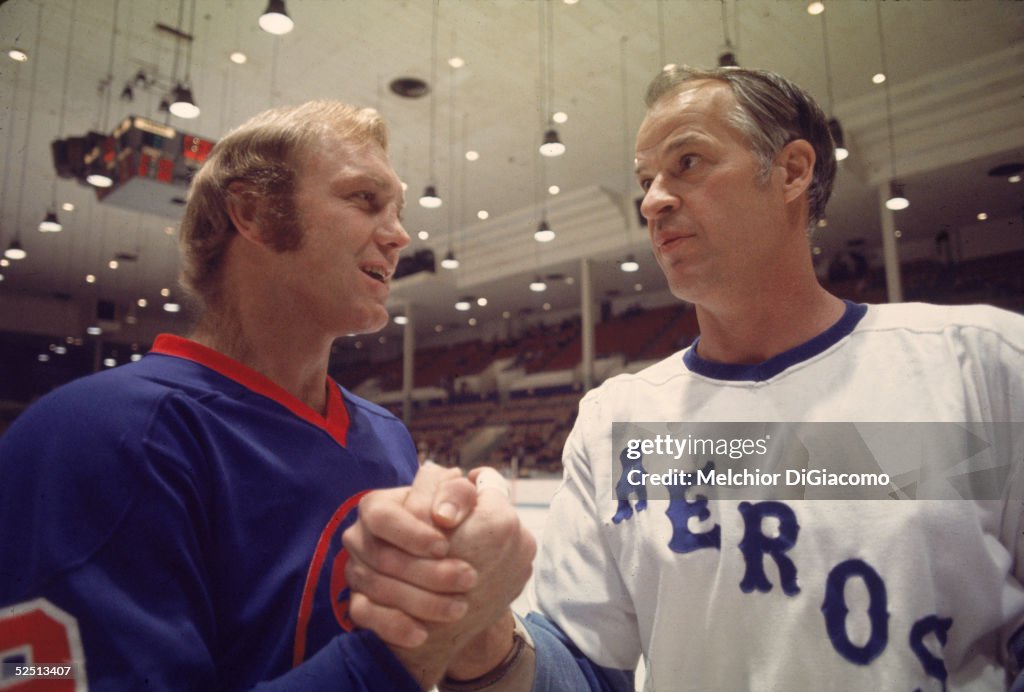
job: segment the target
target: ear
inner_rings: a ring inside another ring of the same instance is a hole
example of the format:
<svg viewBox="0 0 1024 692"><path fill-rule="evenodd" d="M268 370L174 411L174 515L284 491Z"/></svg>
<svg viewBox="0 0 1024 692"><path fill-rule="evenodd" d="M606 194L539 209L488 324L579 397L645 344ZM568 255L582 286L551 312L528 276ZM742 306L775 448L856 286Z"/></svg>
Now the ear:
<svg viewBox="0 0 1024 692"><path fill-rule="evenodd" d="M783 183L786 203L794 201L810 187L812 181L816 156L812 145L804 139L798 139L787 143L779 153L777 159L777 164L783 168L785 177Z"/></svg>
<svg viewBox="0 0 1024 692"><path fill-rule="evenodd" d="M261 222L261 209L262 203L255 187L250 183L236 181L229 184L226 204L228 216L240 236L253 243L263 244L263 230Z"/></svg>

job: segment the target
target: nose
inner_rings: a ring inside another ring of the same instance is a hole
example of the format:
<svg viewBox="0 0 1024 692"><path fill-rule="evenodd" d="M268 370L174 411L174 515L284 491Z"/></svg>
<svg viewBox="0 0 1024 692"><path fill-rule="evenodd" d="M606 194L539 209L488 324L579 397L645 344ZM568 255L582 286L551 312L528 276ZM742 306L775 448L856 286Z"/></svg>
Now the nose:
<svg viewBox="0 0 1024 692"><path fill-rule="evenodd" d="M411 240L400 220L397 211L392 211L381 225L379 231L379 235L383 244L401 250L410 244Z"/></svg>
<svg viewBox="0 0 1024 692"><path fill-rule="evenodd" d="M659 174L651 182L642 200L640 208L641 213L649 223L674 212L682 204L679 196L670 190L665 183L663 176Z"/></svg>

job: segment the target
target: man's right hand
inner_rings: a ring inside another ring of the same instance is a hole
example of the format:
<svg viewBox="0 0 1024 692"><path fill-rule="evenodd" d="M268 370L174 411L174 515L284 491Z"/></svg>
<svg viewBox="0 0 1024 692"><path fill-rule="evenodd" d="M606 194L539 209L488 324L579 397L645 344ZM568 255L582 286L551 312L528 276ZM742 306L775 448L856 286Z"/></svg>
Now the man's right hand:
<svg viewBox="0 0 1024 692"><path fill-rule="evenodd" d="M468 481L458 471L427 464L421 469L410 488L378 491L368 494L360 504L359 521L342 536L350 556L345 575L353 592L349 614L357 625L374 630L422 683L433 684L455 659L462 677L472 677L497 665L512 646L510 603L519 594L529 578L537 543L522 525L506 493L484 483L478 491L473 482L483 470L475 470ZM463 651L472 640L472 651Z"/></svg>

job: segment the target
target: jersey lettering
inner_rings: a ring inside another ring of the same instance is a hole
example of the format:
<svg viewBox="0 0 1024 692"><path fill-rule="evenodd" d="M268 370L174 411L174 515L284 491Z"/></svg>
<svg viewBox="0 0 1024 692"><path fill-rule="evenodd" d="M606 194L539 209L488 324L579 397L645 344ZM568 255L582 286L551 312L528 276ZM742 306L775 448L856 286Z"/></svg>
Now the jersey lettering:
<svg viewBox="0 0 1024 692"><path fill-rule="evenodd" d="M756 504L741 502L738 507L745 524L744 534L739 546L744 558L745 572L740 584L741 590L746 593L754 591L769 592L773 586L765 574L764 555L771 555L777 566L783 592L788 596L794 596L801 591L797 583L797 571L793 561L784 554L796 544L799 528L794 511L783 503L775 501L764 501ZM763 533L763 523L766 518L776 518L779 523L779 536L772 538Z"/></svg>
<svg viewBox="0 0 1024 692"><path fill-rule="evenodd" d="M679 553L687 553L706 548L721 549L721 528L717 523L708 531L700 533L690 531L689 524L691 517L703 522L710 517L707 496L697 495L693 502L686 500L686 494L689 486L669 486L670 503L666 513L671 523L673 531L669 544L670 549ZM704 472L710 472L715 467L710 460L704 467Z"/></svg>
<svg viewBox="0 0 1024 692"><path fill-rule="evenodd" d="M925 639L930 633L934 635L940 646L944 647L947 641L948 632L953 623L953 618L942 618L933 614L919 620L911 628L909 639L910 648L917 657L925 671L929 676L942 682L943 690L946 690L947 671L943 659L934 655L925 645Z"/></svg>
<svg viewBox="0 0 1024 692"><path fill-rule="evenodd" d="M617 524L624 520L629 520L633 515L633 508L630 503L630 495L634 493L637 497L636 510L637 514L647 508L647 495L646 486L642 484L635 486L628 482L630 472L636 470L642 473L646 473L642 463L642 455L637 459L631 459L627 456L629 449L624 447L619 457L622 468L622 473L615 487L615 491L618 502L616 513L612 518L613 522Z"/></svg>
<svg viewBox="0 0 1024 692"><path fill-rule="evenodd" d="M77 622L72 616L45 599L41 598L4 608L0 621L0 688L5 690L9 687L22 691L70 692L86 688L83 652ZM26 678L19 680L12 676L16 666L70 666L69 677L59 678Z"/></svg>
<svg viewBox="0 0 1024 692"><path fill-rule="evenodd" d="M836 651L850 662L866 666L885 649L888 639L888 622L887 597L885 585L878 573L867 563L858 559L849 559L835 566L827 576L825 599L822 607L828 635ZM872 632L864 646L858 646L851 641L846 630L846 619L848 612L844 592L847 581L854 576L859 576L866 586L870 601L867 609Z"/></svg>

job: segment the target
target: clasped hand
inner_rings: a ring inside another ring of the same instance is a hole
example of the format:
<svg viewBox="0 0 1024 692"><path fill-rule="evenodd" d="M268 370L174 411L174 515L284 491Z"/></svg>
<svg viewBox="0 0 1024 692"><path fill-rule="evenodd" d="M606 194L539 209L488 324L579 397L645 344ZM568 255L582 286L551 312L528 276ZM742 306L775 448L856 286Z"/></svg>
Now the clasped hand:
<svg viewBox="0 0 1024 692"><path fill-rule="evenodd" d="M417 679L429 687L446 672L463 680L481 675L499 663L511 647L513 622L509 605L522 590L529 577L537 543L521 522L505 492L485 485L478 490L474 482L483 469L474 469L466 479L458 469L448 469L429 463L421 468L411 486L370 492L360 503L358 521L343 534L343 542L350 555L345 574L351 590L350 615L355 625L375 631Z"/></svg>

